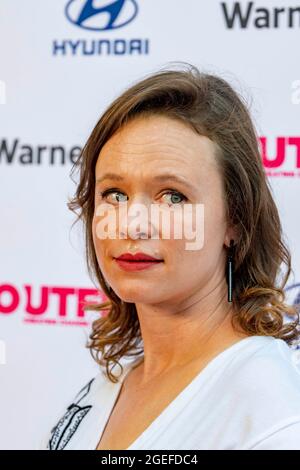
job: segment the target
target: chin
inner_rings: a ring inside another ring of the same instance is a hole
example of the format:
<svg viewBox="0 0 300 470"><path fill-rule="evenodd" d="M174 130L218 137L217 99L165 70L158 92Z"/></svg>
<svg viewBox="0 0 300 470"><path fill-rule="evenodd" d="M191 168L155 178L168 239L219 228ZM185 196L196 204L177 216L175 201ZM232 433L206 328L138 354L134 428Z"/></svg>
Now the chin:
<svg viewBox="0 0 300 470"><path fill-rule="evenodd" d="M143 288L136 286L125 288L124 286L120 289L115 289L115 291L118 296L122 301L130 303L153 303L153 287L148 289Z"/></svg>

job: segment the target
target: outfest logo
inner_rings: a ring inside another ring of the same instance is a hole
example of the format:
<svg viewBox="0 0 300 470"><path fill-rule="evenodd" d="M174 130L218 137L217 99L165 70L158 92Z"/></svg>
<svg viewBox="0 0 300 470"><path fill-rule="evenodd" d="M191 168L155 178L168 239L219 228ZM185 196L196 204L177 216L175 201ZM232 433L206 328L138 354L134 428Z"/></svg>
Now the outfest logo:
<svg viewBox="0 0 300 470"><path fill-rule="evenodd" d="M90 325L92 318L91 311L85 312L83 307L86 302L96 303L105 301L107 298L103 292L92 288L82 288L67 286L50 286L44 285L38 286L30 284L25 284L20 287L12 283L0 284L0 316L10 317L21 311L22 319L25 323L29 323L54 325L56 324L74 326L86 326Z"/></svg>
<svg viewBox="0 0 300 470"><path fill-rule="evenodd" d="M296 136L280 136L275 138L275 141L272 142L268 138L263 136L259 138L261 147L261 152L263 165L266 171L267 176L274 177L300 177L300 137ZM271 142L273 145L272 154L269 148Z"/></svg>

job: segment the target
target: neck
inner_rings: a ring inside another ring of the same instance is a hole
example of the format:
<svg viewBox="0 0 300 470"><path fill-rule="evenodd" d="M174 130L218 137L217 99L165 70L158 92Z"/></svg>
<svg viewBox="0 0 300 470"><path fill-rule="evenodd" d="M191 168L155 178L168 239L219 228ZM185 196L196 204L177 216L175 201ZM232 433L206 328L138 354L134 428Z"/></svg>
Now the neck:
<svg viewBox="0 0 300 470"><path fill-rule="evenodd" d="M139 319L144 348L144 356L140 367L141 383L146 383L154 378L175 368L183 368L195 362L209 357L217 352L220 352L235 342L249 335L241 331L237 331L232 327L231 319L234 312L232 304L227 302L227 289L216 289L208 295L204 296L199 293L191 297L183 304L176 303L176 308L170 305L154 305L136 304L137 312ZM212 298L215 293L220 294L214 296L215 302Z"/></svg>

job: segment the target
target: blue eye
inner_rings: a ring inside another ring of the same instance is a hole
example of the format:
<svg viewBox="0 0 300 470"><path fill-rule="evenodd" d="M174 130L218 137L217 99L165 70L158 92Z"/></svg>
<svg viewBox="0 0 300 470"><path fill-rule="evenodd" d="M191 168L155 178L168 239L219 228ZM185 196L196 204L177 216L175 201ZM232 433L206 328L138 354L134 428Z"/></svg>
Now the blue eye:
<svg viewBox="0 0 300 470"><path fill-rule="evenodd" d="M122 192L118 190L113 188L114 189L109 189L105 191L102 193L99 194L104 198L112 193L117 193L125 195L124 194L123 192L122 194ZM116 202L126 202L124 201L119 201L117 198Z"/></svg>
<svg viewBox="0 0 300 470"><path fill-rule="evenodd" d="M175 202L174 199L170 202L173 204L178 204L188 199L184 196L184 195L177 191L168 191L170 192L166 192L164 195L166 194L171 195L171 198L175 197ZM178 198L182 200L178 201Z"/></svg>

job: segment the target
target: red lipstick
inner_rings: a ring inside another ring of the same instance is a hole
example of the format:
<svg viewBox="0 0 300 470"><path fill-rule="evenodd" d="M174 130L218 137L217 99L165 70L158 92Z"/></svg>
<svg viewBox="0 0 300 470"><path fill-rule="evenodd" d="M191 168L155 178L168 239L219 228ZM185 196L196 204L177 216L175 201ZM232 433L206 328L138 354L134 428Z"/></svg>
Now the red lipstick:
<svg viewBox="0 0 300 470"><path fill-rule="evenodd" d="M147 269L158 265L158 264L163 262L163 260L151 256L141 252L134 255L130 253L125 253L115 259L118 265L123 269L127 271L137 271Z"/></svg>

